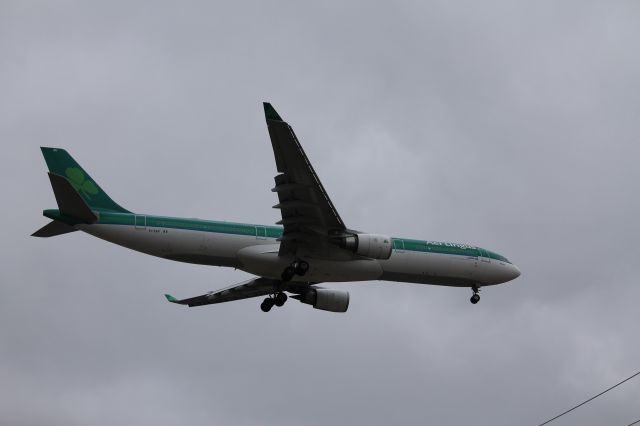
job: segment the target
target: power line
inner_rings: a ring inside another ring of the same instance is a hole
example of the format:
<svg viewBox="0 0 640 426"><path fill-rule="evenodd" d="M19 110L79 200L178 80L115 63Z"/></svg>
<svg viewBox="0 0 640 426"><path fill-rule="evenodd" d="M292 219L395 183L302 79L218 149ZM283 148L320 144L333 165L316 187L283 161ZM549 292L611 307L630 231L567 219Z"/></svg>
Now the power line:
<svg viewBox="0 0 640 426"><path fill-rule="evenodd" d="M636 421L628 425L628 426L632 426L636 424L640 423L640 419Z"/></svg>
<svg viewBox="0 0 640 426"><path fill-rule="evenodd" d="M600 396L622 384L626 382L639 375L640 375L640 370L638 372L618 383L614 385L594 396L581 403L566 411L542 423L537 426L543 426L555 420L584 405ZM638 423L640 420L632 424L628 426Z"/></svg>

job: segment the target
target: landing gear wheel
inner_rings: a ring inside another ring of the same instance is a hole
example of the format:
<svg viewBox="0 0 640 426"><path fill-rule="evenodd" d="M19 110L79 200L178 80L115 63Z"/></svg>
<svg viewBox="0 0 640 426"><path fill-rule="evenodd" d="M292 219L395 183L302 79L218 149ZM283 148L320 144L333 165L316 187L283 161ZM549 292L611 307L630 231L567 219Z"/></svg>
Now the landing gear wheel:
<svg viewBox="0 0 640 426"><path fill-rule="evenodd" d="M287 282L291 280L294 276L296 272L293 266L288 266L283 272L281 275L281 278L283 282Z"/></svg>
<svg viewBox="0 0 640 426"><path fill-rule="evenodd" d="M284 305L288 298L288 296L284 293L282 292L277 294L276 295L273 300L274 300L275 307L276 306L280 307Z"/></svg>
<svg viewBox="0 0 640 426"><path fill-rule="evenodd" d="M293 260L293 262L282 272L281 277L282 281L285 282L290 281L295 275L302 276L306 274L309 269L309 263L303 260Z"/></svg>
<svg viewBox="0 0 640 426"><path fill-rule="evenodd" d="M274 305L275 304L274 299L270 298L266 298L261 304L260 307L263 312L269 312Z"/></svg>
<svg viewBox="0 0 640 426"><path fill-rule="evenodd" d="M480 290L478 286L476 285L474 285L471 287L474 294L473 295L470 299L470 302L473 304L477 304L480 300L479 292Z"/></svg>
<svg viewBox="0 0 640 426"><path fill-rule="evenodd" d="M308 262L301 260L300 261L294 262L294 269L296 274L300 276L304 276L308 270L309 266Z"/></svg>

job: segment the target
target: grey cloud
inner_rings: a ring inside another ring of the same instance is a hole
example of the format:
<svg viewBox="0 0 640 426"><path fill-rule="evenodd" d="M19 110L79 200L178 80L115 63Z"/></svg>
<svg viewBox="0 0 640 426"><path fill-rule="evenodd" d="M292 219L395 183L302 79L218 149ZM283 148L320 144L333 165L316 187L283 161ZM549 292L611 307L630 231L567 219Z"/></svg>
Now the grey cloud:
<svg viewBox="0 0 640 426"><path fill-rule="evenodd" d="M0 16L0 139L5 152L0 187L4 197L0 313L0 424L245 424L268 423L291 424L536 424L638 370L636 265L638 226L638 109L640 105L637 6L634 2L427 1L396 4L263 2L226 4L154 2L66 2L4 2ZM44 241L27 236L45 222L39 212L54 205L38 146L65 146L117 201L136 211L272 224L278 219L270 189L275 169L259 102L269 99L294 128L348 226L400 236L466 242L497 250L513 259L524 272L514 283L485 289L479 306L468 304L469 290L385 283L335 284L351 291L353 302L347 315L325 314L293 302L265 317L255 300L187 310L166 303L161 294L196 295L246 278L243 272L168 262L131 252L78 233ZM563 419L565 425L627 424L640 417L636 405L640 382L631 382Z"/></svg>

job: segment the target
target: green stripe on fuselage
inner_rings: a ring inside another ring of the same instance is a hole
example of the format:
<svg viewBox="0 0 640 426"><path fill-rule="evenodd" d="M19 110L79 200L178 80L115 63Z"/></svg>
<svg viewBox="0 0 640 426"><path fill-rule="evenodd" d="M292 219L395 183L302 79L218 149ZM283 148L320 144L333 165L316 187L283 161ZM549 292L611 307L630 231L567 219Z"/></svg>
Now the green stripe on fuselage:
<svg viewBox="0 0 640 426"><path fill-rule="evenodd" d="M449 254L475 257L482 256L508 263L510 263L505 257L498 254L482 248L463 244L444 242L416 240L412 239L393 238L394 249L401 250L423 252L429 252L443 254Z"/></svg>
<svg viewBox="0 0 640 426"><path fill-rule="evenodd" d="M265 229L267 238L277 238L282 236L283 228L276 226L269 226L229 222L182 218L148 215L123 214L110 212L99 212L99 217L98 224L108 224L151 227L188 230L219 233L238 235L256 236L256 228Z"/></svg>
<svg viewBox="0 0 640 426"><path fill-rule="evenodd" d="M267 238L278 238L282 236L283 228L279 226L270 226L240 223L169 217L150 215L139 215L98 210L99 219L96 224L125 225L188 230L248 236L256 236L259 227L261 237L263 228ZM394 249L416 252L422 252L476 257L483 256L504 262L510 263L507 259L496 253L481 248L463 244L396 238L392 238ZM71 222L61 215L57 209L44 210L44 215L50 218L74 225L78 222Z"/></svg>

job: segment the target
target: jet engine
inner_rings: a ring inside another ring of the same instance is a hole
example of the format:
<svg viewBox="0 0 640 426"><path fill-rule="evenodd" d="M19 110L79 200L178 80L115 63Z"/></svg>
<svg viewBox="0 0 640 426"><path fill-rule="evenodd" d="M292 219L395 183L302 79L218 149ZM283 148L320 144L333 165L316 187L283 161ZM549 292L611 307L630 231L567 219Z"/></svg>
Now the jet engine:
<svg viewBox="0 0 640 426"><path fill-rule="evenodd" d="M374 234L355 234L342 239L340 246L362 256L377 259L385 260L390 258L392 251L392 240L389 236Z"/></svg>
<svg viewBox="0 0 640 426"><path fill-rule="evenodd" d="M312 305L316 309L334 312L346 312L349 304L349 292L325 289L319 289L311 288L306 293L299 295L295 295L291 297L297 299L303 303Z"/></svg>

